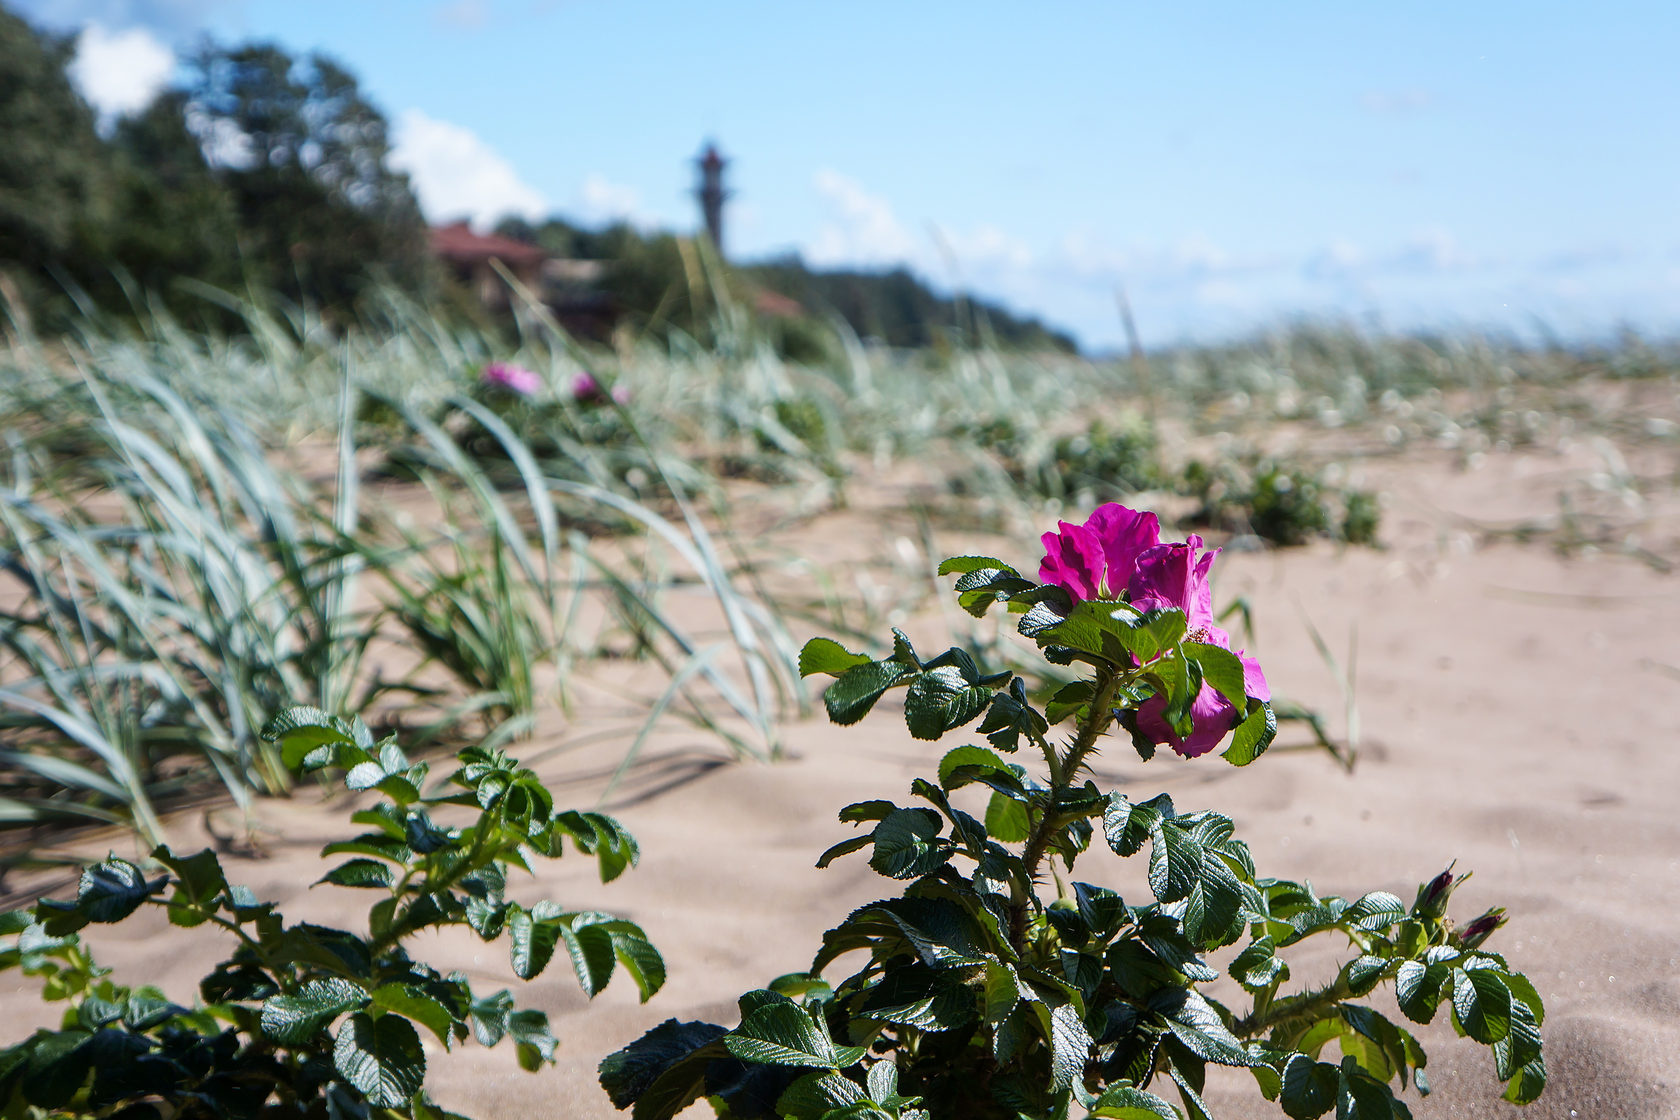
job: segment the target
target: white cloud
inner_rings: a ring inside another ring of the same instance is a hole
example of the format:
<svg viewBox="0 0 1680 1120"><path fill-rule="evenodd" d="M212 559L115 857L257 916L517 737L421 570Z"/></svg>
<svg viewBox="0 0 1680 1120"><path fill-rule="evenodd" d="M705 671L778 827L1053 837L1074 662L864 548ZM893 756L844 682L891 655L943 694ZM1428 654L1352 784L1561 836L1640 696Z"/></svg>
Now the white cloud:
<svg viewBox="0 0 1680 1120"><path fill-rule="evenodd" d="M114 32L100 23L89 23L78 36L76 55L68 70L70 77L87 100L99 113L102 121L108 124L117 117L143 110L168 83L176 67L174 52L142 26Z"/></svg>
<svg viewBox="0 0 1680 1120"><path fill-rule="evenodd" d="M408 109L396 119L391 165L410 174L423 211L432 222L464 216L480 229L511 213L534 221L546 215L549 206L543 194L522 179L512 164L468 128L433 118L418 110Z"/></svg>
<svg viewBox="0 0 1680 1120"><path fill-rule="evenodd" d="M886 198L871 193L855 180L827 168L818 171L813 180L817 191L831 207L833 214L806 247L806 254L812 262L821 265L879 265L909 262L918 255L919 242L903 227Z"/></svg>
<svg viewBox="0 0 1680 1120"><path fill-rule="evenodd" d="M647 226L651 224L650 218L643 210L640 192L634 187L610 181L603 174L591 172L586 176L577 196L577 209L586 223L597 224L625 221L638 226Z"/></svg>

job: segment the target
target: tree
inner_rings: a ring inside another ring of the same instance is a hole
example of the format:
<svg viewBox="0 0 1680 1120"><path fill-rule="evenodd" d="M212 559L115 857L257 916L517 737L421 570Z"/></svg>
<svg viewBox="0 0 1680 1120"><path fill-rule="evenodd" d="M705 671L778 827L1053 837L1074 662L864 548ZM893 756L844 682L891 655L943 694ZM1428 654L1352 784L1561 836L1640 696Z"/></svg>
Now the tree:
<svg viewBox="0 0 1680 1120"><path fill-rule="evenodd" d="M333 305L350 303L381 276L411 292L427 287L430 271L423 218L406 176L390 168L387 121L361 94L353 74L319 53L297 61L273 44L233 48L207 47L196 57L182 103L185 119L232 194L242 232L242 250L249 267L280 293Z"/></svg>
<svg viewBox="0 0 1680 1120"><path fill-rule="evenodd" d="M159 96L147 110L119 122L111 140L115 167L114 213L103 247L108 258L130 276L141 291L156 294L176 311L209 312L203 301L181 296L177 280L190 278L221 287L236 287L241 279L238 251L239 229L234 197L209 168L198 141L185 126L184 93L171 90Z"/></svg>
<svg viewBox="0 0 1680 1120"><path fill-rule="evenodd" d="M4 121L5 142L0 145L0 270L10 274L27 299L45 295L38 279L47 269L64 269L82 255L109 213L108 166L96 129L94 113L70 83L65 68L74 51L70 40L40 33L23 20L0 7L0 121Z"/></svg>

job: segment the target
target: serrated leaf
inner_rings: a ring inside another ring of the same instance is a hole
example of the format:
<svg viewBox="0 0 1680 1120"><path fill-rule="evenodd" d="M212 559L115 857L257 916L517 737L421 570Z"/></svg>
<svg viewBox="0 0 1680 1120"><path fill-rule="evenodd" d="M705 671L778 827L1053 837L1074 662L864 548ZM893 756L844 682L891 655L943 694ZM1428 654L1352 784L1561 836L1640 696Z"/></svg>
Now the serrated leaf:
<svg viewBox="0 0 1680 1120"><path fill-rule="evenodd" d="M1151 888L1158 900L1167 903L1185 899L1199 880L1204 858L1203 848L1191 832L1178 826L1175 822L1158 818L1150 825L1151 847L1148 876Z"/></svg>
<svg viewBox="0 0 1680 1120"><path fill-rule="evenodd" d="M967 745L955 748L944 755L939 764L938 775L940 786L947 790L952 790L975 780L979 773L999 772L1013 776L1013 772L1002 757L990 749L976 745ZM968 770L967 774L959 773Z"/></svg>
<svg viewBox="0 0 1680 1120"><path fill-rule="evenodd" d="M1062 686L1048 701L1045 708L1045 717L1050 725L1058 724L1076 713L1090 702L1094 694L1093 682L1085 680L1077 680Z"/></svg>
<svg viewBox="0 0 1680 1120"><path fill-rule="evenodd" d="M584 992L592 998L605 988L611 977L617 957L610 931L602 925L575 923L569 926L562 922L557 927L566 944L580 986Z"/></svg>
<svg viewBox="0 0 1680 1120"><path fill-rule="evenodd" d="M75 908L87 920L99 923L114 923L131 915L143 902L164 885L164 879L149 883L136 865L113 854L105 860L86 868L80 878Z"/></svg>
<svg viewBox="0 0 1680 1120"><path fill-rule="evenodd" d="M1335 1065L1317 1061L1304 1054L1297 1053L1290 1056L1281 1072L1279 1102L1285 1114L1295 1120L1315 1120L1336 1106L1340 1080L1339 1071Z"/></svg>
<svg viewBox="0 0 1680 1120"><path fill-rule="evenodd" d="M944 559L937 568L937 575L942 576L952 574L966 574L985 569L1002 569L1013 573L1016 570L997 558L982 556L957 556Z"/></svg>
<svg viewBox="0 0 1680 1120"><path fill-rule="evenodd" d="M416 985L392 983L383 985L371 992L371 1001L374 1006L399 1014L426 1027L448 1048L451 1044L454 1018L444 1004Z"/></svg>
<svg viewBox="0 0 1680 1120"><path fill-rule="evenodd" d="M1089 1116L1116 1120L1183 1120L1176 1108L1161 1098L1130 1085L1118 1085L1107 1088L1090 1108Z"/></svg>
<svg viewBox="0 0 1680 1120"><path fill-rule="evenodd" d="M698 1021L684 1022L669 1018L625 1047L609 1055L598 1067L598 1079L616 1108L621 1110L637 1104L636 1117L655 1117L666 1120L701 1094L704 1068L696 1069L682 1089L693 1089L692 1097L674 1093L666 1099L653 1099L650 1091L658 1081L692 1056L715 1044L726 1032L722 1026Z"/></svg>
<svg viewBox="0 0 1680 1120"><path fill-rule="evenodd" d="M1276 946L1270 936L1262 936L1243 949L1231 962L1228 970L1230 975L1248 991L1253 992L1270 988L1288 979L1289 972L1287 964L1276 955Z"/></svg>
<svg viewBox="0 0 1680 1120"><path fill-rule="evenodd" d="M784 997L777 997L777 1001L762 1003L745 1015L740 1026L724 1036L724 1043L730 1053L744 1061L774 1065L819 1068L839 1068L838 1056L833 1044L804 1010Z"/></svg>
<svg viewBox="0 0 1680 1120"><path fill-rule="evenodd" d="M1245 712L1248 706L1243 665L1237 655L1222 647L1208 643L1186 641L1182 646L1185 656L1200 665L1204 682L1211 686L1239 712Z"/></svg>
<svg viewBox="0 0 1680 1120"><path fill-rule="evenodd" d="M394 881L392 869L389 865L374 859L359 858L348 861L334 868L316 882L355 888L389 889Z"/></svg>
<svg viewBox="0 0 1680 1120"><path fill-rule="evenodd" d="M1460 968L1453 972L1453 1005L1456 1017L1464 1032L1477 1042L1490 1045L1506 1037L1511 1027L1512 994L1493 968Z"/></svg>
<svg viewBox="0 0 1680 1120"><path fill-rule="evenodd" d="M645 1002L663 986L666 978L666 968L661 954L640 932L632 933L613 929L609 931L615 957L630 975L638 990L641 1002Z"/></svg>
<svg viewBox="0 0 1680 1120"><path fill-rule="evenodd" d="M851 725L866 716L884 692L917 676L920 670L895 659L868 663L851 667L824 690L825 706L832 722L842 725Z"/></svg>
<svg viewBox="0 0 1680 1120"><path fill-rule="evenodd" d="M900 879L915 878L932 871L950 858L951 846L939 838L942 822L937 813L926 809L911 808L896 810L877 825L872 834L875 846L870 861L870 866L887 877Z"/></svg>
<svg viewBox="0 0 1680 1120"><path fill-rule="evenodd" d="M976 719L992 700L993 689L968 683L957 666L946 665L923 672L910 684L905 697L905 716L907 726L913 737L924 740L936 740L946 732Z"/></svg>
<svg viewBox="0 0 1680 1120"><path fill-rule="evenodd" d="M399 1015L387 1014L375 1019L359 1011L350 1017L339 1030L334 1049L334 1064L341 1076L364 1095L371 1104L385 1108L400 1108L422 1088L426 1065L419 1037L412 1023Z"/></svg>
<svg viewBox="0 0 1680 1120"><path fill-rule="evenodd" d="M1023 842L1029 837L1030 821L1026 805L1018 800L995 790L989 800L984 819L984 825L988 833L997 840L1007 843Z"/></svg>
<svg viewBox="0 0 1680 1120"><path fill-rule="evenodd" d="M1246 766L1262 755L1276 738L1278 727L1271 703L1256 701L1249 705L1247 717L1236 727L1231 744L1220 754L1226 761L1237 766Z"/></svg>
<svg viewBox="0 0 1680 1120"><path fill-rule="evenodd" d="M864 1102L866 1098L863 1089L854 1082L832 1071L811 1072L795 1080L776 1101L776 1114L780 1116L818 1118L827 1116L830 1112Z"/></svg>
<svg viewBox="0 0 1680 1120"><path fill-rule="evenodd" d="M980 731L996 749L1011 752L1018 749L1021 736L1025 735L1031 740L1041 739L1048 730L1049 724L1032 706L1026 694L1024 683L1019 677L1012 677L1008 689L997 693L992 697L991 705L979 727Z"/></svg>
<svg viewBox="0 0 1680 1120"><path fill-rule="evenodd" d="M868 663L872 660L866 655L852 652L834 640L824 637L817 637L809 640L801 650L798 661L799 676L804 677L821 674L837 677L854 667Z"/></svg>
<svg viewBox="0 0 1680 1120"><path fill-rule="evenodd" d="M561 937L560 921L554 919L540 920L524 907L510 906L504 920L510 943L510 965L519 979L530 980L542 973L550 962ZM607 951L610 959L610 943Z"/></svg>
<svg viewBox="0 0 1680 1120"><path fill-rule="evenodd" d="M1140 804L1134 804L1121 794L1112 793L1104 815L1104 832L1110 846L1118 855L1130 856L1136 853L1150 836L1155 825L1162 816L1170 817L1174 815L1171 799L1165 793Z"/></svg>
<svg viewBox="0 0 1680 1120"><path fill-rule="evenodd" d="M274 1040L290 1046L306 1046L313 1042L315 1036L341 1014L364 1007L368 1001L368 994L354 982L339 977L305 982L294 995L275 995L264 1002L260 1018L262 1033Z"/></svg>
<svg viewBox="0 0 1680 1120"><path fill-rule="evenodd" d="M1193 1053L1204 1060L1226 1066L1249 1067L1259 1062L1228 1029L1215 1009L1196 990L1180 988L1158 993L1149 1000L1150 1009L1163 1016L1174 1036Z"/></svg>

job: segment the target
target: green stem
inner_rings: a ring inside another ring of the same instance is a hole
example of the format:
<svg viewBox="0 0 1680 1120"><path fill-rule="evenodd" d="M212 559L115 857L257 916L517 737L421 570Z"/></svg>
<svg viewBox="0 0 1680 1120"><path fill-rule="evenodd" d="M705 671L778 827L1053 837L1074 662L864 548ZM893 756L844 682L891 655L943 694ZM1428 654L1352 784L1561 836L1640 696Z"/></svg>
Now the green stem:
<svg viewBox="0 0 1680 1120"><path fill-rule="evenodd" d="M1231 1032L1240 1039L1247 1039L1287 1022L1300 1019L1318 1020L1323 1012L1354 996L1344 973L1324 987L1281 999L1268 1000L1263 1003L1257 998L1255 1007L1250 1014L1232 1023Z"/></svg>
<svg viewBox="0 0 1680 1120"><path fill-rule="evenodd" d="M1066 754L1060 758L1047 743L1043 744L1049 769L1050 787L1039 815L1029 835L1022 856L1023 870L1019 895L1011 913L1011 942L1017 950L1021 950L1028 909L1036 896L1034 888L1040 867L1057 830L1057 815L1054 808L1100 737L1113 720L1111 704L1121 673L1113 667L1099 667L1092 698Z"/></svg>
<svg viewBox="0 0 1680 1120"><path fill-rule="evenodd" d="M495 824L490 813L484 813L474 831L474 840L466 856L449 872L435 880L428 880L419 895L435 895L446 891L477 866L478 858L482 852L486 837ZM412 904L381 936L372 942L369 949L370 957L376 958L399 943L401 939L415 932Z"/></svg>

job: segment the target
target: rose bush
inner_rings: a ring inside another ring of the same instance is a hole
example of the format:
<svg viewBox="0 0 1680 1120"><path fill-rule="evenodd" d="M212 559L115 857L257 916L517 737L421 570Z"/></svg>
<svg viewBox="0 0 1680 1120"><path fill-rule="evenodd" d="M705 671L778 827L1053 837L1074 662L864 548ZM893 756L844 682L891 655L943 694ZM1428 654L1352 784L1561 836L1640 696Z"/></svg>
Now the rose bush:
<svg viewBox="0 0 1680 1120"><path fill-rule="evenodd" d="M1214 623L1209 579L1215 556L1198 538L1162 543L1156 516L1111 504L1046 536L1037 582L990 556L947 559L960 605L978 617L1001 605L1020 616L1017 630L1055 664L1081 667L1080 678L1038 698L1011 672L987 673L960 647L924 659L897 629L888 656L875 658L816 637L801 652L801 673L832 675L824 703L835 723L857 723L889 689L903 688L906 726L914 737L934 740L976 721L986 744L964 743L945 753L934 776L912 782L913 806L880 799L845 806L840 821L868 828L825 851L817 865L867 849L872 869L905 885L902 893L859 908L826 934L810 968L742 996L738 1026L668 1020L601 1064L602 1087L637 1120L665 1120L704 1097L720 1118L812 1120L1058 1120L1076 1114L1137 1120L1211 1120L1203 1094L1208 1064L1248 1069L1261 1093L1292 1119L1394 1120L1411 1116L1401 1092L1428 1093L1425 1052L1410 1031L1361 1000L1388 983L1406 1020L1429 1023L1444 1005L1458 1033L1489 1046L1508 1101L1527 1104L1543 1090L1542 1001L1531 983L1483 945L1506 919L1498 907L1460 927L1448 916L1452 869L1422 885L1411 908L1381 889L1351 899L1317 894L1311 884L1261 875L1229 817L1209 810L1182 812L1165 793L1145 799L1099 788L1086 771L1106 732L1119 725L1146 761L1163 741L1188 758L1213 752L1241 767L1261 757L1277 731L1264 674ZM1099 840L1121 858L1147 853L1148 896L1128 901L1112 888L1073 879L1075 864ZM1346 939L1347 957L1326 984L1290 987L1289 946L1324 934ZM1208 961L1213 952L1252 1004L1235 1009L1202 988L1221 975ZM1037 773L1005 756L1024 749L1043 759ZM823 973L843 958L855 971L832 983Z"/></svg>

